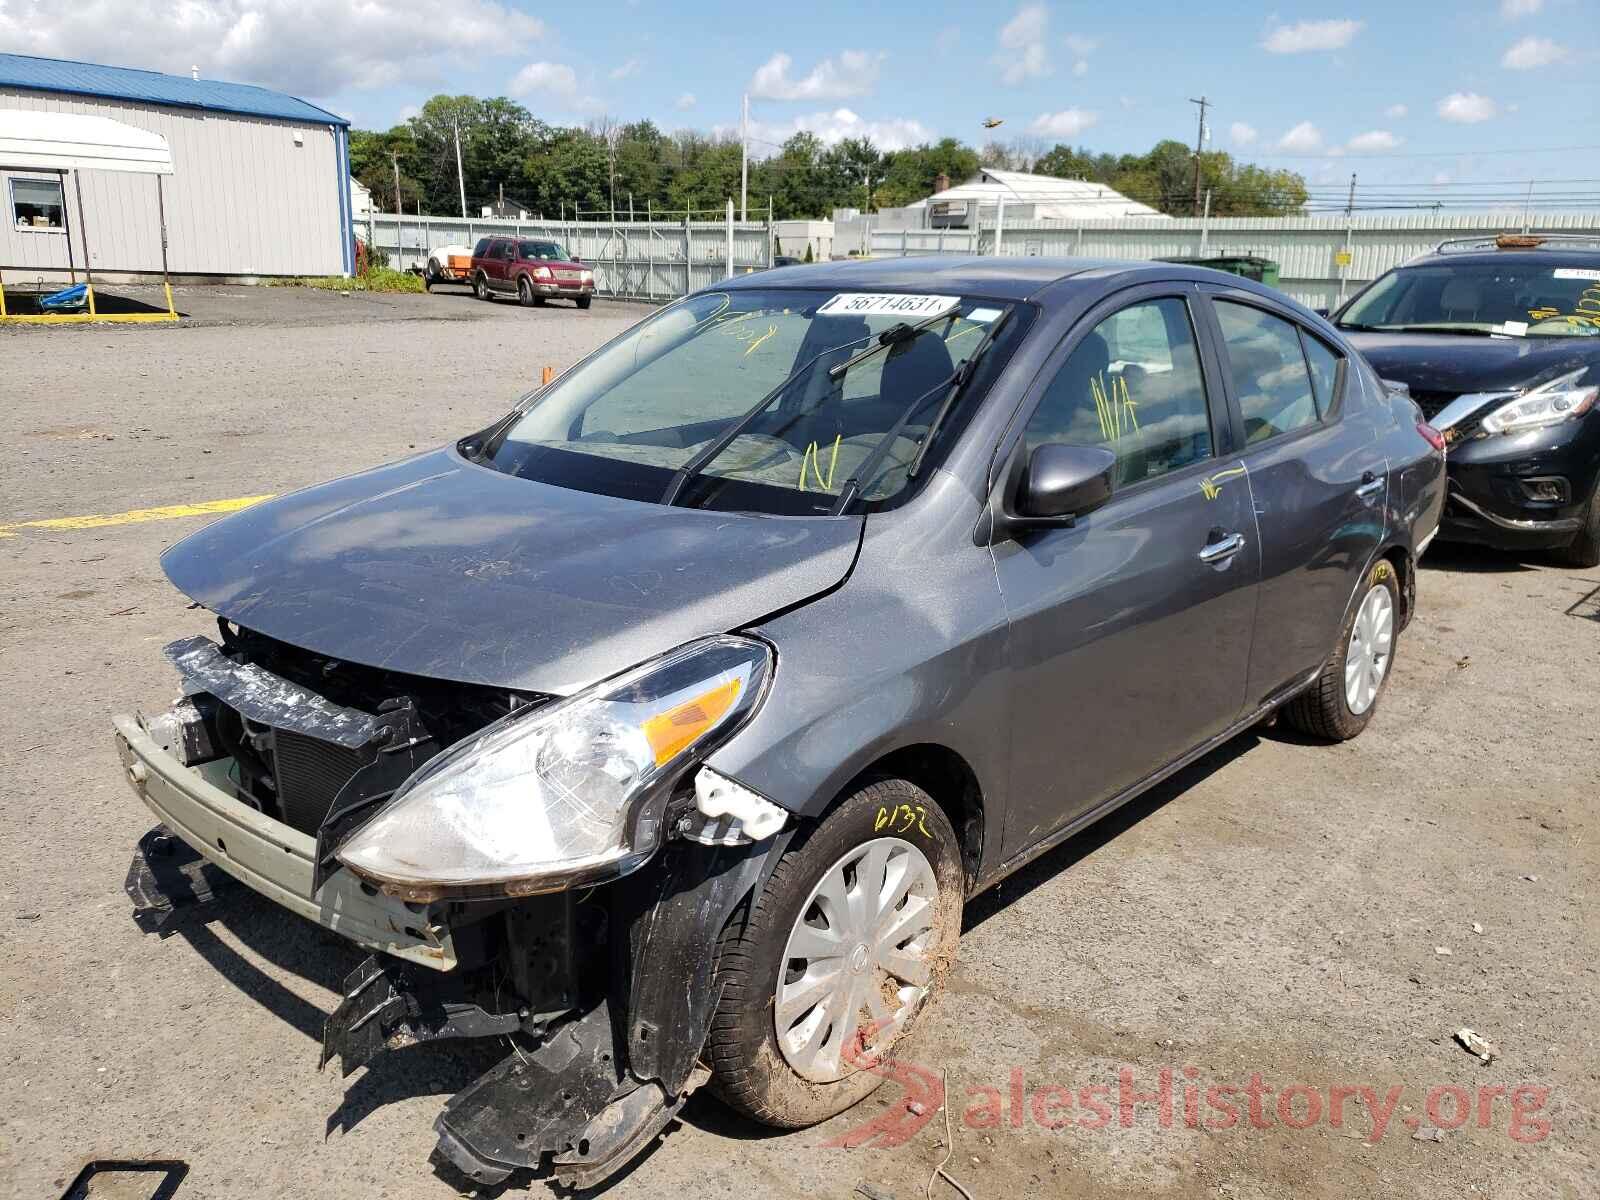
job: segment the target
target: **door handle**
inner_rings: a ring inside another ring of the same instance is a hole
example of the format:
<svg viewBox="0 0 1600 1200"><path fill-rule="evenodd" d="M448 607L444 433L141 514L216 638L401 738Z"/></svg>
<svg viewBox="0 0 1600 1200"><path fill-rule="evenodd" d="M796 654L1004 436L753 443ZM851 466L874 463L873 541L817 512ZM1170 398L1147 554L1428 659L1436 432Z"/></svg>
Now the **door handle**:
<svg viewBox="0 0 1600 1200"><path fill-rule="evenodd" d="M1375 495L1384 488L1384 479L1375 476L1371 471L1363 473L1363 483L1354 491L1358 497L1365 498Z"/></svg>
<svg viewBox="0 0 1600 1200"><path fill-rule="evenodd" d="M1202 562L1213 564L1229 559L1244 547L1246 538L1241 534L1235 533L1207 545L1198 553L1198 557Z"/></svg>

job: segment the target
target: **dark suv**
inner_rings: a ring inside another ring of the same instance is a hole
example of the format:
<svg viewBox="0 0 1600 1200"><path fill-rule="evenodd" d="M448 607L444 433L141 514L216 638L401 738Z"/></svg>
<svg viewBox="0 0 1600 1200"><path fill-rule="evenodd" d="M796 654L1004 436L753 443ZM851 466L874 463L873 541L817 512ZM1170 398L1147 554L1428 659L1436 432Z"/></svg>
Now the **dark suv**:
<svg viewBox="0 0 1600 1200"><path fill-rule="evenodd" d="M588 309L595 291L594 271L553 241L541 239L487 237L479 240L473 251L471 277L475 293L480 300L492 300L496 295L515 296L523 306L542 305L546 299L559 297L573 300L579 308Z"/></svg>
<svg viewBox="0 0 1600 1200"><path fill-rule="evenodd" d="M1427 419L1448 438L1448 500L1439 536L1504 549L1557 549L1573 566L1600 566L1600 410L1600 237L1503 236L1451 241L1381 277L1335 313L1334 321L1385 379L1405 384Z"/></svg>

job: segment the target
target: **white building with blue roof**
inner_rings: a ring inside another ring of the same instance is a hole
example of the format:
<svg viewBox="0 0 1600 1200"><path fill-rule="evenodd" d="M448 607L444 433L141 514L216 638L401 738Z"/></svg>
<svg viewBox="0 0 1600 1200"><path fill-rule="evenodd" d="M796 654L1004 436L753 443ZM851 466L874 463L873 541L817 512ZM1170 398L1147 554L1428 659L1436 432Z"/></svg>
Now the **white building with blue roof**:
<svg viewBox="0 0 1600 1200"><path fill-rule="evenodd" d="M87 262L97 277L160 271L162 214L169 243L167 257L172 275L229 279L273 276L350 274L354 267L347 120L295 97L260 87L149 71L0 53L0 111L69 113L105 117L161 135L170 148L174 168L160 193L138 176L86 169L63 174L0 164L0 271L8 280L63 279L70 265L81 274L86 259L82 231L88 230Z"/></svg>

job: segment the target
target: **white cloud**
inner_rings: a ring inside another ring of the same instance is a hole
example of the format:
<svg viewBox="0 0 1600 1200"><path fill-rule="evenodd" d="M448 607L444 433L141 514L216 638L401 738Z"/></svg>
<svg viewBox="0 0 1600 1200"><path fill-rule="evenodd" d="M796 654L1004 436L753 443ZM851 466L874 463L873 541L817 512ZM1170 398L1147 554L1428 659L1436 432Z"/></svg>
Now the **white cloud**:
<svg viewBox="0 0 1600 1200"><path fill-rule="evenodd" d="M1478 123L1491 119L1497 115L1498 107L1493 99L1474 93L1455 92L1438 101L1436 108L1438 115L1445 120L1466 124Z"/></svg>
<svg viewBox="0 0 1600 1200"><path fill-rule="evenodd" d="M1258 131L1248 123L1236 121L1230 125L1229 134L1231 141L1235 144L1241 146L1248 146L1254 143L1258 137Z"/></svg>
<svg viewBox="0 0 1600 1200"><path fill-rule="evenodd" d="M1285 54L1336 50L1348 46L1364 25L1362 21L1349 19L1314 20L1273 28L1262 42L1263 48L1272 53Z"/></svg>
<svg viewBox="0 0 1600 1200"><path fill-rule="evenodd" d="M1400 119L1408 116L1408 106L1402 103L1399 103L1391 105L1385 109L1385 116L1394 119Z"/></svg>
<svg viewBox="0 0 1600 1200"><path fill-rule="evenodd" d="M0 46L11 52L118 64L186 75L197 64L203 77L258 84L303 96L328 97L348 91L399 85L425 86L440 77L444 65L478 65L485 56L524 54L546 32L543 22L496 0L458 0L446 6L430 0L205 0L85 0L64 4L49 0L0 0Z"/></svg>
<svg viewBox="0 0 1600 1200"><path fill-rule="evenodd" d="M1086 57L1099 47L1102 39L1076 34L1069 34L1063 39L1065 44L1075 55Z"/></svg>
<svg viewBox="0 0 1600 1200"><path fill-rule="evenodd" d="M954 26L944 27L936 36L935 41L936 50L942 55L951 54L959 48L962 36L961 28Z"/></svg>
<svg viewBox="0 0 1600 1200"><path fill-rule="evenodd" d="M687 111L693 109L696 105L697 99L694 93L688 92L684 92L677 99L675 103L675 108L679 111Z"/></svg>
<svg viewBox="0 0 1600 1200"><path fill-rule="evenodd" d="M1351 153L1381 153L1393 151L1403 144L1404 139L1386 130L1373 130L1352 137L1343 149Z"/></svg>
<svg viewBox="0 0 1600 1200"><path fill-rule="evenodd" d="M1042 3L1023 5L1001 29L998 38L1000 48L992 60L1000 69L1004 84L1015 86L1033 78L1040 78L1050 74L1052 69L1046 45L1049 12Z"/></svg>
<svg viewBox="0 0 1600 1200"><path fill-rule="evenodd" d="M1570 56L1570 49L1548 38L1529 36L1517 42L1506 50L1501 61L1503 67L1520 70L1539 68L1564 61Z"/></svg>
<svg viewBox="0 0 1600 1200"><path fill-rule="evenodd" d="M408 104L403 106L400 110L397 123L403 124L420 114L420 107L415 104Z"/></svg>
<svg viewBox="0 0 1600 1200"><path fill-rule="evenodd" d="M777 52L754 73L749 86L750 94L758 98L778 100L828 100L862 96L870 93L876 84L886 53L846 50L834 58L824 58L804 77L796 79L791 74L793 59L787 53Z"/></svg>
<svg viewBox="0 0 1600 1200"><path fill-rule="evenodd" d="M1089 72L1089 64L1087 60L1081 59L1074 62L1072 72L1075 77L1083 77Z"/></svg>
<svg viewBox="0 0 1600 1200"><path fill-rule="evenodd" d="M1040 114L1029 126L1029 132L1037 136L1070 139L1078 136L1098 122L1098 113L1077 108L1070 108L1053 113Z"/></svg>
<svg viewBox="0 0 1600 1200"><path fill-rule="evenodd" d="M810 131L826 144L834 144L847 138L867 138L883 151L899 150L934 140L932 132L914 118L865 119L847 107L794 117L787 122L751 121L752 153L760 152L764 156L775 152L775 147L797 132ZM718 128L716 133L731 132Z"/></svg>
<svg viewBox="0 0 1600 1200"><path fill-rule="evenodd" d="M631 58L609 72L609 77L613 80L623 80L635 74L643 64L639 58Z"/></svg>
<svg viewBox="0 0 1600 1200"><path fill-rule="evenodd" d="M1536 14L1542 9L1543 0L1501 0L1500 8L1501 16L1509 21Z"/></svg>
<svg viewBox="0 0 1600 1200"><path fill-rule="evenodd" d="M1292 128L1279 138L1276 144L1278 150L1295 153L1314 153L1321 149L1323 142L1322 135L1315 125L1308 121L1303 121Z"/></svg>
<svg viewBox="0 0 1600 1200"><path fill-rule="evenodd" d="M571 67L563 64L542 61L529 64L521 69L511 82L508 89L513 96L524 97L539 93L570 99L576 95L578 85L575 73Z"/></svg>

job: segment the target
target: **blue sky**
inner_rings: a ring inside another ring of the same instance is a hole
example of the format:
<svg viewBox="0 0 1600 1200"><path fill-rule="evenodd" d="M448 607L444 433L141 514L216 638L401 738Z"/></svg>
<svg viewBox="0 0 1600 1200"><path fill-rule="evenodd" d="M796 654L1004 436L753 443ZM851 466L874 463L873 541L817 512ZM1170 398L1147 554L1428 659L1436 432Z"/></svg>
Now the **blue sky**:
<svg viewBox="0 0 1600 1200"><path fill-rule="evenodd" d="M1208 96L1211 145L1251 160L1294 167L1321 197L1346 186L1352 170L1375 196L1430 192L1510 198L1538 178L1551 196L1600 193L1600 37L1592 0L1468 0L1452 5L1362 2L1261 6L1147 0L1143 4L1029 3L993 7L933 0L910 4L811 3L760 9L747 3L668 4L645 0L598 9L488 0L0 0L0 49L186 72L192 63L211 76L267 84L317 101L366 127L388 127L436 91L513 95L546 121L650 118L666 128L736 128L741 94L749 91L758 153L800 127L830 139L864 133L886 148L950 134L976 144L989 136L1086 145L1098 151L1143 151L1163 136L1193 141L1197 115L1189 97ZM991 136L979 126L989 116L1006 122Z"/></svg>

